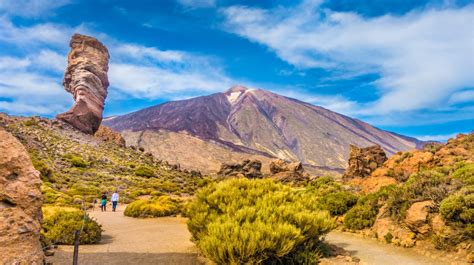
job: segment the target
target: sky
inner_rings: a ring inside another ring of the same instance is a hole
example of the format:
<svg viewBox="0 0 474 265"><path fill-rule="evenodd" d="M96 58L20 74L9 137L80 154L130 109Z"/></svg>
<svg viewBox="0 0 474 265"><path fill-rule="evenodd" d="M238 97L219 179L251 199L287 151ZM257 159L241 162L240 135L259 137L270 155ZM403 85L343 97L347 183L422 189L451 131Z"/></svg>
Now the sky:
<svg viewBox="0 0 474 265"><path fill-rule="evenodd" d="M438 0L302 0L260 1L240 0L0 0L0 111L15 115L36 115L52 117L69 109L73 102L72 96L64 91L62 80L66 66L69 39L75 32L94 36L107 46L111 57L109 73L110 86L104 116L119 115L171 100L177 100L224 91L236 84L268 90L317 105L364 121L383 129L425 140L444 140L462 132L471 132L474 128L474 1Z"/></svg>

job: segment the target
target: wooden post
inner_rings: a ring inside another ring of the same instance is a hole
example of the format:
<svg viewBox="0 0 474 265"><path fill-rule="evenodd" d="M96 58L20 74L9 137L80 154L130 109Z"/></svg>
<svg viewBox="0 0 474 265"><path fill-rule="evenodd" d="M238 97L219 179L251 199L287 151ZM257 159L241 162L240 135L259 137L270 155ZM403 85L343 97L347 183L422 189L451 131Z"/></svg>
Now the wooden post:
<svg viewBox="0 0 474 265"><path fill-rule="evenodd" d="M80 235L81 231L80 230L76 230L75 233L74 247L73 260L73 265L78 265L78 261L79 247Z"/></svg>

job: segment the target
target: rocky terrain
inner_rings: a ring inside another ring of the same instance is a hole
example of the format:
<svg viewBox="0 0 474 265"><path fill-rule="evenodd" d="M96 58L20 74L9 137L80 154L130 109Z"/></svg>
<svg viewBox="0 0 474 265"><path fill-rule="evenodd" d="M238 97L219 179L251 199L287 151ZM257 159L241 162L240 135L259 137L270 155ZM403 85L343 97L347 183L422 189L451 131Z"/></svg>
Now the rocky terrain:
<svg viewBox="0 0 474 265"><path fill-rule="evenodd" d="M272 93L268 91L236 86L225 92L179 101L169 102L121 116L113 117L104 120L104 124L116 130L121 131L128 145L141 146L159 158L179 164L184 167L217 172L221 163L238 162L244 160L243 155L263 162L263 167L267 168L270 161L276 158L292 161L301 161L309 172L313 169L321 171L341 171L346 167L350 144L365 147L378 144L390 155L402 150L414 149L421 146L422 142L412 138L402 136L375 128L364 122L335 113L323 108Z"/></svg>
<svg viewBox="0 0 474 265"><path fill-rule="evenodd" d="M171 194L175 196L186 196L193 193L195 189L206 183L206 179L199 174L179 170L177 166L158 160L142 149L126 148L115 137L93 136L80 132L70 125L61 121L35 117L16 117L0 114L0 127L11 133L26 147L35 167L41 173L42 191L45 196L45 203L59 205L75 205L84 202L88 205L92 205L93 200L98 198L102 192L111 192L118 188L125 203L139 196L152 194Z"/></svg>
<svg viewBox="0 0 474 265"><path fill-rule="evenodd" d="M41 216L41 208L43 201L43 197L41 193L41 181L39 172L34 168L27 152L20 142L8 132L0 128L0 236L0 264L43 264L44 255L40 242Z"/></svg>
<svg viewBox="0 0 474 265"><path fill-rule="evenodd" d="M68 55L68 65L64 77L63 84L67 92L73 95L75 102L71 109L65 113L57 115L57 118L69 123L76 128L84 133L93 134L97 131L101 123L103 110L109 84L107 74L108 68L109 54L107 48L95 38L78 34L74 34L70 42L71 51Z"/></svg>
<svg viewBox="0 0 474 265"><path fill-rule="evenodd" d="M431 253L433 249L438 249L450 251L450 257L460 262L474 262L474 194L474 133L465 135L461 134L444 144L433 144L425 146L422 150L414 150L407 152L400 152L389 158L379 167L372 171L371 175L363 174L350 175L356 172L351 166L344 174L350 178L348 182L361 190L362 195L355 206L344 216L344 225L352 231L361 231L365 234L377 238L382 241L400 246L421 248L423 252ZM361 152L352 152L351 161L365 161L364 164L377 163L380 156L366 156ZM379 154L378 150L371 154Z"/></svg>
<svg viewBox="0 0 474 265"><path fill-rule="evenodd" d="M387 157L385 153L381 147L377 145L364 148L360 148L354 145L350 145L350 150L348 162L348 167L345 172L343 178L349 178L358 177L363 178L369 176L373 171L382 166L387 159Z"/></svg>

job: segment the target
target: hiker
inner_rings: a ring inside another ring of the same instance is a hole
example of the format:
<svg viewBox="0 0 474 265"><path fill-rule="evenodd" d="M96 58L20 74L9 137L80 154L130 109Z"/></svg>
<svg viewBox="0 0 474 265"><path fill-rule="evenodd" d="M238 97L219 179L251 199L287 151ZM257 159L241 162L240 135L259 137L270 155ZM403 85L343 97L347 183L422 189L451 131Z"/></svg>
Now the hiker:
<svg viewBox="0 0 474 265"><path fill-rule="evenodd" d="M112 195L111 199L112 203L112 209L115 213L116 209L118 203L119 197L119 195L116 190Z"/></svg>
<svg viewBox="0 0 474 265"><path fill-rule="evenodd" d="M107 196L104 192L101 197L101 210L102 212L106 211Z"/></svg>

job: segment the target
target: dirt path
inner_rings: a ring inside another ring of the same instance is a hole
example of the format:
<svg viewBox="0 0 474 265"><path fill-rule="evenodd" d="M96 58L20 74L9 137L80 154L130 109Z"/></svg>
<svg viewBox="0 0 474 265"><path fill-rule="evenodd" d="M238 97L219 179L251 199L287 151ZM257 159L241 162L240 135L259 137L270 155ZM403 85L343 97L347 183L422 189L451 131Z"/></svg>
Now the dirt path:
<svg viewBox="0 0 474 265"><path fill-rule="evenodd" d="M104 212L96 211L90 212L90 216L96 219L102 226L104 230L101 243L96 245L80 245L79 264L89 264L93 265L98 264L169 264L201 264L198 259L197 254L197 250L193 243L189 240L191 236L187 229L184 218L174 217L168 217L148 219L141 219L126 217L123 214L124 207L119 207L118 212ZM61 246L53 257L47 259L54 264L72 264L72 247L68 246Z"/></svg>
<svg viewBox="0 0 474 265"><path fill-rule="evenodd" d="M362 264L366 264L370 265L374 264L391 265L420 265L424 264L429 265L443 265L450 264L437 259L426 257L416 252L412 249L407 249L405 248L392 246L378 241L374 239L363 238L348 233L338 232L332 232L326 236L326 241L330 243L338 246L350 252L354 256L360 258Z"/></svg>

